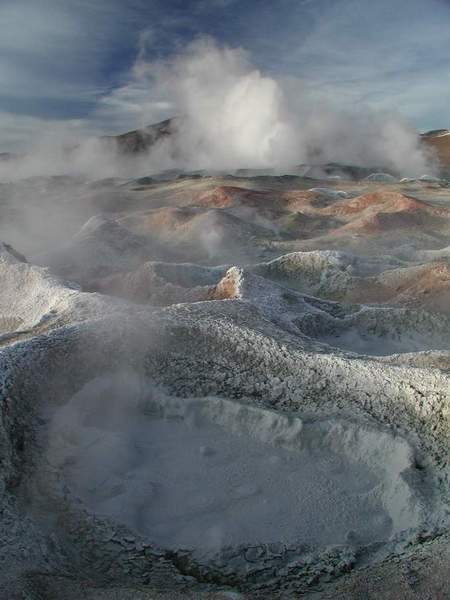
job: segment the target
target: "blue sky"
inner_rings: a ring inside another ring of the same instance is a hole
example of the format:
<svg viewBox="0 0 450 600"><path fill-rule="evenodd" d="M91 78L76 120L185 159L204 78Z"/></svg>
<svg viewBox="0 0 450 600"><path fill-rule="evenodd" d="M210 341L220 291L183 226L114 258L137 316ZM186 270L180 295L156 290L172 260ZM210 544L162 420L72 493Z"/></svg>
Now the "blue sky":
<svg viewBox="0 0 450 600"><path fill-rule="evenodd" d="M257 68L277 78L300 79L310 94L349 109L365 103L375 109L400 111L419 129L450 127L450 0L102 0L0 0L0 150L20 148L45 127L65 128L77 133L113 131L122 126L133 126L133 111L129 111L130 104L140 104L142 92L131 99L130 73L137 57L151 61L179 52L193 39L201 35L210 35L221 44L245 47ZM170 105L155 99L155 118L170 112ZM127 90L127 101L122 104L121 92ZM115 108L113 113L105 109L112 101Z"/></svg>

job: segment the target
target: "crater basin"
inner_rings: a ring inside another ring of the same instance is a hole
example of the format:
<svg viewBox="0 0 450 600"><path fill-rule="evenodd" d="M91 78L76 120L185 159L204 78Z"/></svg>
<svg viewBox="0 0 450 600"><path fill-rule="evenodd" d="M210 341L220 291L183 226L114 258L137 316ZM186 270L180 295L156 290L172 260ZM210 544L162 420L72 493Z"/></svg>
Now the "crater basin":
<svg viewBox="0 0 450 600"><path fill-rule="evenodd" d="M307 420L221 398L175 398L141 382L104 377L93 380L53 415L48 451L50 460L60 468L71 491L95 514L119 521L163 548L189 550L198 555L210 555L224 548L260 544L305 544L311 547L322 547L332 544L367 545L376 542L386 542L404 531L418 527L424 517L423 474L415 468L414 448L403 438L371 424L344 419Z"/></svg>

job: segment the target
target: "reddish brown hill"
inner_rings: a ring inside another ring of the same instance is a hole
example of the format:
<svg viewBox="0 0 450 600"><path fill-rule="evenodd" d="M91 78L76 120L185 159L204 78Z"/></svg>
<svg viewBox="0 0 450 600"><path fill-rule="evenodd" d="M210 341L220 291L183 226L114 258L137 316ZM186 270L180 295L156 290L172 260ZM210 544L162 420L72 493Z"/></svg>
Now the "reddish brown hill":
<svg viewBox="0 0 450 600"><path fill-rule="evenodd" d="M312 210L325 208L337 201L330 196L328 197L325 195L315 191L295 190L290 190L282 195L284 206L290 211L294 212L305 208L309 208Z"/></svg>
<svg viewBox="0 0 450 600"><path fill-rule="evenodd" d="M412 198L397 192L376 191L371 193L365 194L349 200L341 200L323 210L323 213L338 216L351 215L364 212L369 210L372 212L394 212L411 213L421 210L434 214L439 214L442 209L435 208L422 201ZM445 211L450 215L450 211Z"/></svg>
<svg viewBox="0 0 450 600"><path fill-rule="evenodd" d="M447 130L437 130L426 133L421 136L422 143L438 158L443 167L450 167L450 132Z"/></svg>
<svg viewBox="0 0 450 600"><path fill-rule="evenodd" d="M243 188L236 186L220 186L214 189L204 192L195 198L193 204L204 207L213 208L226 208L233 207L237 205L242 205L260 208L264 208L272 204L274 200L273 195L266 192Z"/></svg>
<svg viewBox="0 0 450 600"><path fill-rule="evenodd" d="M377 212L377 213L362 217L344 225L335 231L336 234L340 234L352 232L370 234L380 234L397 229L411 228L422 225L421 220L418 215L406 212Z"/></svg>
<svg viewBox="0 0 450 600"><path fill-rule="evenodd" d="M432 206L425 202L396 192L377 191L372 193L366 194L350 200L342 200L322 210L322 214L338 217L348 222L334 232L341 235L349 232L353 233L380 234L397 229L403 229L420 228L425 231L431 229L448 231L450 227L450 209Z"/></svg>
<svg viewBox="0 0 450 600"><path fill-rule="evenodd" d="M366 278L359 281L349 290L346 296L346 302L387 302L407 305L450 314L450 265L444 262L430 264L387 271L376 277Z"/></svg>
<svg viewBox="0 0 450 600"><path fill-rule="evenodd" d="M444 262L440 262L402 270L401 277L398 272L386 273L380 278L386 287L390 287L394 289L397 294L407 294L412 297L419 297L424 294L431 295L444 291L449 297L450 293L450 265ZM450 311L450 302L448 308Z"/></svg>
<svg viewBox="0 0 450 600"><path fill-rule="evenodd" d="M154 209L144 213L140 213L135 216L126 217L123 221L125 225L134 231L144 235L148 234L174 231L187 224L196 216L196 210L188 207L177 208L179 207L163 207L165 208Z"/></svg>

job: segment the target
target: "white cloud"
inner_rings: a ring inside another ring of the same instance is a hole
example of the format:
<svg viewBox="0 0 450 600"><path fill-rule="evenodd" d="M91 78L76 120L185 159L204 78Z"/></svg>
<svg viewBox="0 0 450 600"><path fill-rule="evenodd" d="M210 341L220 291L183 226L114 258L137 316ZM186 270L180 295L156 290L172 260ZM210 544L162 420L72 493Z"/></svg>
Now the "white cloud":
<svg viewBox="0 0 450 600"><path fill-rule="evenodd" d="M310 13L313 19L311 26L297 39L282 32L275 32L271 40L272 47L280 39L280 54L286 58L279 67L285 72L294 73L303 79L310 94L322 98L332 99L337 105L351 107L362 102L375 108L397 110L415 121L418 127L425 118L430 106L440 105L440 93L450 102L450 89L447 84L450 73L448 62L445 58L450 44L450 5L443 0L410 0L406 3L402 0L340 0L330 2L320 1L310 6ZM447 120L446 111L439 110L435 119Z"/></svg>

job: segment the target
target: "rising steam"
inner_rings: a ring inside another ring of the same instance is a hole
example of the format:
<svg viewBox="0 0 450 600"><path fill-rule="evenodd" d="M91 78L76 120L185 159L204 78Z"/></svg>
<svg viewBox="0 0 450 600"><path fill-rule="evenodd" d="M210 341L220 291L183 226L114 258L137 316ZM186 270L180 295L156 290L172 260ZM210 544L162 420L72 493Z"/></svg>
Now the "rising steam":
<svg viewBox="0 0 450 600"><path fill-rule="evenodd" d="M70 173L96 178L111 176L146 174L172 168L222 171L240 168L272 168L283 171L302 163L325 163L330 161L364 166L389 168L401 175L418 175L430 170L429 161L422 148L416 131L398 114L376 112L360 107L349 113L314 99L300 80L284 82L262 73L252 65L249 55L244 50L220 47L212 39L201 39L191 44L182 52L160 62L147 62L140 56L126 85L104 98L94 118L119 122L139 121L138 125L144 126L164 117L178 116L173 135L160 141L144 157L120 158L112 148L106 148L96 139L83 140L75 145L60 134L52 146L47 135L27 156L20 158L14 170L18 176ZM11 177L11 162L0 167L0 175ZM161 106L167 114L161 115Z"/></svg>
<svg viewBox="0 0 450 600"><path fill-rule="evenodd" d="M289 168L304 162L324 163L329 161L366 166L385 166L404 174L416 175L424 172L429 168L416 131L399 115L390 113L376 113L367 109L358 108L351 114L336 110L322 102L318 105L312 97L306 94L301 82L291 80L288 85L264 75L252 65L246 52L241 49L221 48L211 40L198 40L183 53L159 65L138 63L135 74L142 79L146 77L161 94L167 93L176 113L183 116L178 127L178 134L175 139L165 141L152 154L152 159L161 166L188 168L231 169L240 167Z"/></svg>

